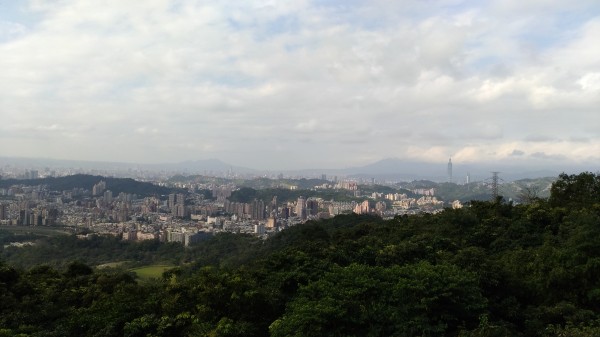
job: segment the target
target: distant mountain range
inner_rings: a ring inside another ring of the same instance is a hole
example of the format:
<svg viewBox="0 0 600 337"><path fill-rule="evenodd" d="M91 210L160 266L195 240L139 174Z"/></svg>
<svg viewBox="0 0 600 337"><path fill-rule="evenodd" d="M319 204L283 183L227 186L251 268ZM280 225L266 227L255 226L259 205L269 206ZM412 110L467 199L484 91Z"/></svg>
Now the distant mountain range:
<svg viewBox="0 0 600 337"><path fill-rule="evenodd" d="M368 165L337 170L322 170L316 169L291 171L287 172L298 175L315 175L319 174L336 175L356 178L382 180L408 181L419 180L430 180L440 182L448 181L447 163L433 163L412 161L395 158L386 158ZM522 179L546 177L554 177L563 172L572 173L593 170L593 166L569 167L560 168L555 166L532 166L516 163L492 163L486 164L453 162L452 181L456 183L465 183L469 174L469 182L486 180L492 177L492 172L499 172L500 179L504 181L512 181Z"/></svg>
<svg viewBox="0 0 600 337"><path fill-rule="evenodd" d="M34 158L4 157L0 157L0 166L10 165L25 168L42 168L46 167L51 169L66 168L90 170L132 170L130 169L157 171L165 171L177 173L198 174L225 172L248 173L256 173L261 172L258 170L229 164L215 158L181 162L175 163L160 163L156 164L136 163L115 162L93 161L62 160L58 159Z"/></svg>
<svg viewBox="0 0 600 337"><path fill-rule="evenodd" d="M268 171L233 165L215 158L172 163L150 164L80 161L32 158L12 158L0 157L0 166L11 165L27 168L45 167L52 168L69 168L91 170L119 171L136 170L161 171L182 174L201 174L205 175L232 172L230 173L256 175L281 173L287 176L298 176L313 177L325 174L330 178L334 176L381 180L399 180L406 181L426 179L440 182L448 180L447 169L447 163L436 163L420 162L395 158L388 158L363 166L340 169L329 169L321 168L296 170ZM467 163L453 162L453 168L452 181L458 183L466 182L468 173L471 182L485 180L491 177L493 171L500 172L500 178L507 182L520 179L544 177L555 177L562 172L577 173L584 171L597 171L599 167L592 165L572 165L568 166L556 164L548 165L541 163L516 162L476 163Z"/></svg>
<svg viewBox="0 0 600 337"><path fill-rule="evenodd" d="M369 176L378 180L384 179L401 180L414 180L427 179L440 182L443 181L448 181L449 177L447 171L447 163L432 163L409 161L396 158L388 158L365 166L346 169L348 175L365 178ZM520 179L544 177L550 176L554 177L564 171L557 168L550 168L542 169L506 163L494 163L487 164L454 162L452 166L452 181L456 183L465 183L468 175L471 182L485 180L492 177L492 172L499 172L500 178L506 181L511 181Z"/></svg>
<svg viewBox="0 0 600 337"><path fill-rule="evenodd" d="M261 172L259 170L238 166L232 165L215 158L198 160L190 161L192 160L176 163L148 164L139 166L148 169L171 171L192 174L200 174L226 172L231 172L247 174L257 173Z"/></svg>

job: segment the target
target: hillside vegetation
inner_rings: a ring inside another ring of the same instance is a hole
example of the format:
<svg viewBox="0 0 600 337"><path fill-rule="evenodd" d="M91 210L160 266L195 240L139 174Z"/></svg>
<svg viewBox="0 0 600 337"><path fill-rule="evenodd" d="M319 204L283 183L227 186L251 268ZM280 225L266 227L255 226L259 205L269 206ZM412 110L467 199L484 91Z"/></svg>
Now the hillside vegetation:
<svg viewBox="0 0 600 337"><path fill-rule="evenodd" d="M405 216L386 221L370 216L346 215L319 222L311 222L288 229L263 242L241 235L220 235L198 247L197 256L186 264L167 271L160 280L138 282L133 274L115 269L96 270L78 261L58 269L41 265L24 270L0 263L0 336L461 336L465 337L486 336L600 336L600 175L590 173L577 175L561 175L553 185L549 199L530 198L528 205L513 205L500 198L490 202L472 202L470 207L456 210L448 209L438 215Z"/></svg>
<svg viewBox="0 0 600 337"><path fill-rule="evenodd" d="M106 177L82 174L77 174L63 177L50 177L38 179L8 179L0 180L0 187L7 188L14 185L21 185L30 186L45 185L49 190L56 191L70 190L79 188L91 190L93 186L102 180L106 182L107 188L112 191L115 195L122 192L135 194L142 196L164 195L175 192L181 192L181 190L160 186L147 182L142 182L129 178L118 178Z"/></svg>

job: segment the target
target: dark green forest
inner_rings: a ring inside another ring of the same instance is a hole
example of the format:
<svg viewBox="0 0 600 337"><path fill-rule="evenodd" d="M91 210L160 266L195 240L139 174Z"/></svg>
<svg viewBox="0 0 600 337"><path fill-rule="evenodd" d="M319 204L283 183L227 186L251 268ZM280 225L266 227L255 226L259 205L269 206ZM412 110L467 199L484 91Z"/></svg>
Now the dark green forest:
<svg viewBox="0 0 600 337"><path fill-rule="evenodd" d="M129 178L117 178L80 174L61 177L50 177L38 179L6 179L0 180L0 187L7 188L14 185L21 185L30 186L45 185L51 190L60 191L81 188L91 190L93 185L104 179L108 187L114 194L118 194L122 192L136 194L143 196L165 195L176 192L181 192L184 190L164 187L147 182L142 182Z"/></svg>
<svg viewBox="0 0 600 337"><path fill-rule="evenodd" d="M463 337L500 336L579 337L600 335L600 174L582 173L577 175L561 175L552 186L550 198L531 198L527 204L516 205L501 198L489 202L473 201L462 209L447 209L436 215L403 216L390 220L361 215L345 215L322 221L313 221L287 229L264 241L243 235L223 234L179 254L171 253L180 267L165 272L162 278L149 281L138 280L132 273L119 269L94 269L93 255L65 263L14 266L10 261L0 262L0 336L459 336ZM169 255L170 248L113 245L105 259L115 258L121 250L146 250L151 261L155 255ZM65 253L63 262L78 256Z"/></svg>

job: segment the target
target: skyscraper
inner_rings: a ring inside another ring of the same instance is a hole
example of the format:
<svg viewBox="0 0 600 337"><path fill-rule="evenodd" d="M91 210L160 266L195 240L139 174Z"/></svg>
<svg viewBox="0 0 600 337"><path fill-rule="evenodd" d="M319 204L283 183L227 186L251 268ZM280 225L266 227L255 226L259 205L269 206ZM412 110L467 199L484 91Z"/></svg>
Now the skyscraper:
<svg viewBox="0 0 600 337"><path fill-rule="evenodd" d="M106 188L106 184L103 180L93 186L92 190L92 194L95 196L101 196L105 190Z"/></svg>
<svg viewBox="0 0 600 337"><path fill-rule="evenodd" d="M305 197L300 196L297 201L296 208L296 215L302 219L306 219L307 214L306 213L306 200L303 198Z"/></svg>
<svg viewBox="0 0 600 337"><path fill-rule="evenodd" d="M252 219L257 220L263 220L265 217L265 207L264 202L261 198L260 200L254 199L252 203L251 204L251 215Z"/></svg>
<svg viewBox="0 0 600 337"><path fill-rule="evenodd" d="M104 193L103 198L104 196L104 202L107 204L111 204L113 200L113 198L112 191L108 190L107 189Z"/></svg>
<svg viewBox="0 0 600 337"><path fill-rule="evenodd" d="M307 201L306 199L306 211L307 215L315 216L318 215L319 203L317 200L312 199L308 199Z"/></svg>
<svg viewBox="0 0 600 337"><path fill-rule="evenodd" d="M169 209L174 209L176 202L176 195L174 194L169 194L168 205Z"/></svg>
<svg viewBox="0 0 600 337"><path fill-rule="evenodd" d="M451 157L447 165L447 170L448 182L452 182L452 166Z"/></svg>
<svg viewBox="0 0 600 337"><path fill-rule="evenodd" d="M0 220L4 220L8 219L8 208L6 204L0 204Z"/></svg>

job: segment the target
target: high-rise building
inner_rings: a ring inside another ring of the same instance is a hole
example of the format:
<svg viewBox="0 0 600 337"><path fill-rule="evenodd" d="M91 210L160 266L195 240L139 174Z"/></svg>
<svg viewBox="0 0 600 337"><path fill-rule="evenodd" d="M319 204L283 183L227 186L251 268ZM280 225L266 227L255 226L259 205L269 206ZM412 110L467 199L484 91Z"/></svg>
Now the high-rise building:
<svg viewBox="0 0 600 337"><path fill-rule="evenodd" d="M19 217L18 222L20 225L26 225L24 226L30 225L30 221L32 217L32 213L30 210L26 209L21 209L19 213Z"/></svg>
<svg viewBox="0 0 600 337"><path fill-rule="evenodd" d="M4 220L8 219L8 209L6 204L0 204L0 220Z"/></svg>
<svg viewBox="0 0 600 337"><path fill-rule="evenodd" d="M251 215L252 219L257 220L261 220L265 219L265 207L264 203L262 199L260 200L254 199L251 205Z"/></svg>
<svg viewBox="0 0 600 337"><path fill-rule="evenodd" d="M306 219L307 215L306 208L306 200L303 198L305 197L300 196L297 201L296 208L296 215L302 219Z"/></svg>
<svg viewBox="0 0 600 337"><path fill-rule="evenodd" d="M103 194L103 193L106 188L106 184L104 181L100 181L100 182L94 185L92 189L92 194L95 196L99 196Z"/></svg>
<svg viewBox="0 0 600 337"><path fill-rule="evenodd" d="M181 193L177 193L179 194L169 194L168 202L168 206L172 215L174 216L181 217L186 217L188 214L187 209L185 206L185 195Z"/></svg>
<svg viewBox="0 0 600 337"><path fill-rule="evenodd" d="M366 200L361 203L357 203L354 208L353 212L357 214L367 214L371 212L371 209L370 204L368 200Z"/></svg>
<svg viewBox="0 0 600 337"><path fill-rule="evenodd" d="M176 196L177 200L176 201L177 204L180 204L184 205L185 203L185 195L182 193L178 193Z"/></svg>
<svg viewBox="0 0 600 337"><path fill-rule="evenodd" d="M265 226L267 228L268 228L272 229L277 227L277 221L275 217L269 217Z"/></svg>
<svg viewBox="0 0 600 337"><path fill-rule="evenodd" d="M263 235L265 232L265 225L261 224L258 224L254 225L254 233L259 235Z"/></svg>
<svg viewBox="0 0 600 337"><path fill-rule="evenodd" d="M276 216L278 215L277 196L274 196L271 202L268 206L268 212L266 216L268 217L272 216Z"/></svg>
<svg viewBox="0 0 600 337"><path fill-rule="evenodd" d="M286 207L282 207L280 215L280 217L284 219L288 219L290 216L290 208Z"/></svg>
<svg viewBox="0 0 600 337"><path fill-rule="evenodd" d="M177 203L172 213L174 215L182 218L187 216L186 208L184 204L182 203Z"/></svg>
<svg viewBox="0 0 600 337"><path fill-rule="evenodd" d="M107 204L111 204L113 200L113 198L112 191L108 190L106 192L105 190L103 197L104 195L104 202Z"/></svg>
<svg viewBox="0 0 600 337"><path fill-rule="evenodd" d="M174 207L176 202L176 195L174 194L169 194L168 201L168 206L171 211Z"/></svg>
<svg viewBox="0 0 600 337"><path fill-rule="evenodd" d="M27 172L26 173L26 179L37 179L39 178L39 174L37 170L32 170Z"/></svg>
<svg viewBox="0 0 600 337"><path fill-rule="evenodd" d="M452 166L451 157L447 165L447 170L448 182L452 182Z"/></svg>
<svg viewBox="0 0 600 337"><path fill-rule="evenodd" d="M308 214L312 216L316 216L318 213L319 206L319 202L317 200L309 199L306 202L307 215Z"/></svg>

